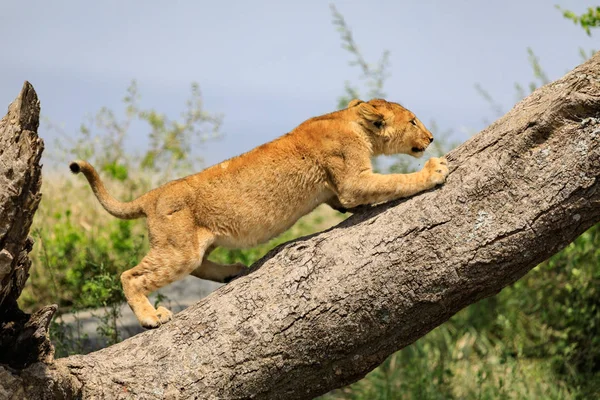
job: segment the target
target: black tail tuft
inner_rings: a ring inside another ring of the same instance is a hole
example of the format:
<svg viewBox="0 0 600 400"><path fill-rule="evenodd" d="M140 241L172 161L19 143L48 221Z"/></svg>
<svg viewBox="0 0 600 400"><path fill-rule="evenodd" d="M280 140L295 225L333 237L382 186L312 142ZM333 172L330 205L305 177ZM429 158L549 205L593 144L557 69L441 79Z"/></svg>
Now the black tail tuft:
<svg viewBox="0 0 600 400"><path fill-rule="evenodd" d="M77 173L81 172L81 169L78 163L76 162L71 162L69 166L70 169L73 174L77 174Z"/></svg>

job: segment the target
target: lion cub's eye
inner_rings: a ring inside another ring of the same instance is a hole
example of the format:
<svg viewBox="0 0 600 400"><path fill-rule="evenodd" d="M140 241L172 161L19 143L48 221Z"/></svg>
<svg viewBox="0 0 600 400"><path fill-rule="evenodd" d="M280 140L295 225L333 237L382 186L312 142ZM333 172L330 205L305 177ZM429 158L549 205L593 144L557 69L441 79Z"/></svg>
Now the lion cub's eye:
<svg viewBox="0 0 600 400"><path fill-rule="evenodd" d="M409 122L414 126L418 125L416 124L416 120L414 119L413 119Z"/></svg>
<svg viewBox="0 0 600 400"><path fill-rule="evenodd" d="M374 126L378 128L382 128L384 125L384 121L380 120L373 122Z"/></svg>

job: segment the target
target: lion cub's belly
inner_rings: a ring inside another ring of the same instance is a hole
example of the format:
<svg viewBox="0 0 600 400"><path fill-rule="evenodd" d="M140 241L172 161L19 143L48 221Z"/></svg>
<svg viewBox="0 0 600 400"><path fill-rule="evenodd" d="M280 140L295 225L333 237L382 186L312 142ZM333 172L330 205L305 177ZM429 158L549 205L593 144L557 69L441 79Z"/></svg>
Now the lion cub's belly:
<svg viewBox="0 0 600 400"><path fill-rule="evenodd" d="M259 207L239 218L234 219L236 225L231 227L217 236L216 245L230 248L248 248L265 242L279 235L288 229L299 219L313 210L319 205L328 200L333 195L329 192L325 192L308 197L300 204L280 204L279 207L273 207L265 208Z"/></svg>

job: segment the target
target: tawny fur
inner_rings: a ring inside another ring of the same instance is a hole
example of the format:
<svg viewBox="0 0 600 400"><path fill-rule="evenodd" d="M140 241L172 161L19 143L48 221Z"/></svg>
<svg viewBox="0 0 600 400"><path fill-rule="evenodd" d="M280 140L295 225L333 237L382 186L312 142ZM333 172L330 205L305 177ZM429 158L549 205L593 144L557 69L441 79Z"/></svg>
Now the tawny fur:
<svg viewBox="0 0 600 400"><path fill-rule="evenodd" d="M207 255L217 246L244 248L264 242L280 234L321 203L327 203L335 209L346 209L367 204L375 204L413 195L443 183L448 173L445 159L431 158L420 172L409 174L380 175L372 172L371 157L375 155L403 153L419 157L434 138L412 112L395 103L375 99L368 102L353 100L346 109L310 119L280 138L190 176L170 182L130 202L119 202L108 193L94 168L86 161L74 161L70 167L74 173L83 172L102 206L112 215L124 219L146 217L151 249L138 265L120 275L124 291L129 304L143 327L154 328L172 319L172 313L164 307L154 308L147 298L148 294L189 274L205 279L223 282L239 274L244 268L242 264L222 265L206 260Z"/></svg>

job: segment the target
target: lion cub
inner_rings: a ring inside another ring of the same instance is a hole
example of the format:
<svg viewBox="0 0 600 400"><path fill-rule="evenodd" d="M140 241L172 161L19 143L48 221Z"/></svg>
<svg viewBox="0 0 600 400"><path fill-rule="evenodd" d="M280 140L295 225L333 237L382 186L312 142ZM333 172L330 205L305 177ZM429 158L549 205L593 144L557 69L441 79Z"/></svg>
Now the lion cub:
<svg viewBox="0 0 600 400"><path fill-rule="evenodd" d="M310 119L280 138L190 176L172 181L129 202L120 202L109 194L94 168L84 160L70 163L72 173L82 172L102 206L113 216L123 219L147 218L151 250L138 265L122 273L121 280L128 303L143 327L155 328L171 319L173 314L164 307L154 308L147 298L148 294L189 274L212 281L225 282L239 274L246 267L241 264L221 265L206 259L215 246L234 248L249 247L268 240L280 234L320 204L325 203L339 210L367 204L375 204L413 195L443 183L448 173L447 162L439 158L430 158L422 170L416 173L383 175L372 172L371 157L375 155L403 153L419 158L433 140L432 134L410 111L395 103L376 98L368 102L353 100L346 109Z"/></svg>

